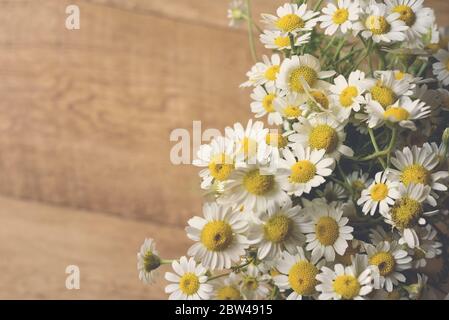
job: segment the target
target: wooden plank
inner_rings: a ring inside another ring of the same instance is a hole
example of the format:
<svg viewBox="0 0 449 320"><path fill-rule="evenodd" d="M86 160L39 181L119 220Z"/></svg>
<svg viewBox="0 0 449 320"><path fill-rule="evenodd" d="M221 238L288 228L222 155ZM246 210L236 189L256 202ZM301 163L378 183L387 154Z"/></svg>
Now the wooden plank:
<svg viewBox="0 0 449 320"><path fill-rule="evenodd" d="M161 255L166 254L165 258L174 258L184 254L190 243L183 230L144 222L130 221L104 215L55 207L34 203L23 202L0 197L0 270L0 299L165 299L163 273L171 268L163 265L157 284L150 286L144 285L139 281L136 265L136 254L145 237L154 237L157 241L157 247ZM69 290L65 288L66 275L65 270L68 265L77 265L80 269L80 290Z"/></svg>

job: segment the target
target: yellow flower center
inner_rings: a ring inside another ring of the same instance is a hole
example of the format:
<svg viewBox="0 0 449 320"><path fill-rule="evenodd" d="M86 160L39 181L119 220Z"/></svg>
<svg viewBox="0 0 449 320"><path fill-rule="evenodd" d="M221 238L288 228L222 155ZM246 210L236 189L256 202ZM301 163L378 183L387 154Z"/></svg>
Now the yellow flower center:
<svg viewBox="0 0 449 320"><path fill-rule="evenodd" d="M268 133L266 136L266 143L271 146L279 148L281 148L281 149L286 147L288 142L286 138L281 134L273 133Z"/></svg>
<svg viewBox="0 0 449 320"><path fill-rule="evenodd" d="M347 21L349 16L349 12L347 9L343 8L341 9L336 10L332 18L332 19L334 23L339 25L342 24Z"/></svg>
<svg viewBox="0 0 449 320"><path fill-rule="evenodd" d="M320 218L315 226L315 230L316 236L319 241L322 245L327 246L333 245L339 236L339 228L338 224L336 220L330 217L325 216Z"/></svg>
<svg viewBox="0 0 449 320"><path fill-rule="evenodd" d="M367 18L366 23L366 27L375 35L379 35L388 33L390 31L391 27L385 17L372 15Z"/></svg>
<svg viewBox="0 0 449 320"><path fill-rule="evenodd" d="M276 80L277 76L278 72L279 74L280 66L278 65L274 65L270 67L265 71L264 76L267 80L272 81Z"/></svg>
<svg viewBox="0 0 449 320"><path fill-rule="evenodd" d="M219 181L223 181L227 180L234 169L234 164L232 158L227 155L223 153L216 155L211 159L211 160L208 166L211 176L218 180Z"/></svg>
<svg viewBox="0 0 449 320"><path fill-rule="evenodd" d="M276 95L274 94L267 94L263 99L262 104L265 110L269 113L274 112L275 110L273 106L273 102L276 97Z"/></svg>
<svg viewBox="0 0 449 320"><path fill-rule="evenodd" d="M239 300L241 299L241 295L239 290L232 286L224 286L217 291L217 296L218 300Z"/></svg>
<svg viewBox="0 0 449 320"><path fill-rule="evenodd" d="M277 214L269 219L264 226L264 233L265 239L271 242L278 243L284 241L288 236L291 230L292 226L292 221L286 216L282 214Z"/></svg>
<svg viewBox="0 0 449 320"><path fill-rule="evenodd" d="M291 43L289 37L285 37L279 36L274 39L274 44L280 48L289 47Z"/></svg>
<svg viewBox="0 0 449 320"><path fill-rule="evenodd" d="M388 195L388 190L389 192L387 185L383 183L377 183L379 184L375 184L370 190L370 192L371 198L375 201L381 201L385 199Z"/></svg>
<svg viewBox="0 0 449 320"><path fill-rule="evenodd" d="M300 66L300 67L296 69L292 72L290 76L289 83L291 89L296 92L304 93L305 91L303 85L302 86L303 81L307 82L307 84L311 87L313 87L316 82L318 78L318 74L317 73L313 68L306 66Z"/></svg>
<svg viewBox="0 0 449 320"><path fill-rule="evenodd" d="M410 27L413 26L416 20L416 16L412 8L406 5L397 5L393 10L393 12L401 14L399 19L405 22L406 25Z"/></svg>
<svg viewBox="0 0 449 320"><path fill-rule="evenodd" d="M413 199L409 198L402 198L397 201L391 209L391 216L394 223L399 229L404 229L409 228L415 225L422 213L423 212L421 204L417 201Z"/></svg>
<svg viewBox="0 0 449 320"><path fill-rule="evenodd" d="M350 107L353 104L354 100L354 98L358 96L358 91L357 87L353 86L349 86L340 93L340 95L339 99L342 106L348 108L346 107Z"/></svg>
<svg viewBox="0 0 449 320"><path fill-rule="evenodd" d="M395 71L394 73L395 79L399 81L403 79L404 79L405 75L405 73L401 71Z"/></svg>
<svg viewBox="0 0 449 320"><path fill-rule="evenodd" d="M389 107L384 113L384 118L393 122L396 122L403 121L408 119L410 115L408 111L405 109L401 107Z"/></svg>
<svg viewBox="0 0 449 320"><path fill-rule="evenodd" d="M394 272L396 263L394 257L391 253L387 252L381 251L370 257L369 262L370 265L373 265L378 267L380 275L385 276L387 276L393 272Z"/></svg>
<svg viewBox="0 0 449 320"><path fill-rule="evenodd" d="M315 101L311 100L310 102L309 100L309 105L313 108L314 108L316 103L317 103L324 109L328 109L329 107L329 100L324 92L318 91L312 91L310 94ZM316 109L318 112L321 111L319 107L317 106L316 105Z"/></svg>
<svg viewBox="0 0 449 320"><path fill-rule="evenodd" d="M229 247L233 240L233 234L231 226L227 222L223 221L211 221L206 224L203 229L200 238L202 243L208 250L213 251L222 251Z"/></svg>
<svg viewBox="0 0 449 320"><path fill-rule="evenodd" d="M260 196L265 194L271 191L274 187L275 183L273 175L261 175L258 169L250 171L244 176L243 181L243 185L248 192L254 195Z"/></svg>
<svg viewBox="0 0 449 320"><path fill-rule="evenodd" d="M342 298L346 300L350 300L358 296L361 287L358 281L354 276L350 275L339 275L341 276L337 276L333 283L333 287L336 293L338 293Z"/></svg>
<svg viewBox="0 0 449 320"><path fill-rule="evenodd" d="M284 32L291 32L297 29L302 28L305 26L305 21L301 19L298 15L294 14L287 14L281 18L276 21L276 26L281 30Z"/></svg>
<svg viewBox="0 0 449 320"><path fill-rule="evenodd" d="M307 160L303 160L296 162L291 168L291 174L289 178L290 182L295 183L306 183L312 179L313 179L316 173L316 167L311 161Z"/></svg>
<svg viewBox="0 0 449 320"><path fill-rule="evenodd" d="M254 140L246 137L244 138L243 138L241 150L242 151L245 158L248 158L253 156L256 155L257 149L257 142Z"/></svg>
<svg viewBox="0 0 449 320"><path fill-rule="evenodd" d="M401 176L401 180L406 186L410 184L410 183L417 184L422 184L427 185L429 184L431 179L431 175L429 171L419 164L414 164L408 166L403 169Z"/></svg>
<svg viewBox="0 0 449 320"><path fill-rule="evenodd" d="M289 118L295 118L299 117L302 113L301 109L297 106L289 105L284 110L284 115Z"/></svg>
<svg viewBox="0 0 449 320"><path fill-rule="evenodd" d="M252 277L246 277L243 281L243 287L248 290L253 291L257 289L259 285L259 284L256 278Z"/></svg>
<svg viewBox="0 0 449 320"><path fill-rule="evenodd" d="M317 283L316 277L319 272L317 268L311 263L307 261L299 261L293 265L289 271L288 276L289 283L292 289L298 294L308 296L314 294Z"/></svg>
<svg viewBox="0 0 449 320"><path fill-rule="evenodd" d="M314 149L325 149L327 153L332 153L337 147L339 141L337 133L335 129L330 126L326 124L322 124L315 127L311 130L309 137L309 146Z"/></svg>
<svg viewBox="0 0 449 320"><path fill-rule="evenodd" d="M189 296L190 296L198 292L200 285L199 279L194 273L188 272L190 273L185 273L181 278L179 284L180 290L185 294Z"/></svg>
<svg viewBox="0 0 449 320"><path fill-rule="evenodd" d="M381 104L383 108L387 108L389 106L393 105L396 100L396 96L393 90L379 83L371 89L372 98Z"/></svg>

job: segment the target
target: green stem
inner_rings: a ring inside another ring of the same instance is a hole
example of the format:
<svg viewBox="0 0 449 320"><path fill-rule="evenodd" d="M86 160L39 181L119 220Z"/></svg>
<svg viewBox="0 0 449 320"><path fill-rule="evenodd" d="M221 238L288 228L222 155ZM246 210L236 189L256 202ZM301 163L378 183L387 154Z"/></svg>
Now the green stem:
<svg viewBox="0 0 449 320"><path fill-rule="evenodd" d="M170 264L175 260L171 259L160 259L160 264L163 265Z"/></svg>
<svg viewBox="0 0 449 320"><path fill-rule="evenodd" d="M379 147L376 140L373 129L372 128L368 128L368 131L371 141L376 153L379 153L380 151ZM379 158L379 161L383 168L385 169L386 167L385 163L383 159Z"/></svg>
<svg viewBox="0 0 449 320"><path fill-rule="evenodd" d="M358 159L361 161L367 161L379 158L379 160L381 160L380 158L385 156L389 157L396 143L397 138L397 134L398 132L396 127L392 127L392 136L389 144L386 150L378 151L368 156ZM386 165L383 167L386 168Z"/></svg>
<svg viewBox="0 0 449 320"><path fill-rule="evenodd" d="M324 0L319 0L313 9L313 11L317 11L321 6L321 4L322 4Z"/></svg>
<svg viewBox="0 0 449 320"><path fill-rule="evenodd" d="M249 44L252 57L255 63L257 62L257 55L255 45L253 29L253 23L251 11L251 4L250 0L246 0L246 3L248 15L247 16L248 30Z"/></svg>

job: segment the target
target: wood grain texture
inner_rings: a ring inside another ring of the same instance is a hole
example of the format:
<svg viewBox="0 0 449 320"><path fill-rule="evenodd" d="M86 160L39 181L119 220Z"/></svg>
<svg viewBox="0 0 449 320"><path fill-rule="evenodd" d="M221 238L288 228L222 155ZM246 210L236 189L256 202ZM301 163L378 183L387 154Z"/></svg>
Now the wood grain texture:
<svg viewBox="0 0 449 320"><path fill-rule="evenodd" d="M167 258L173 258L184 254L190 242L187 239L183 230L144 222L129 221L100 214L48 206L40 204L13 200L0 197L0 274L0 299L167 299L163 289L166 284L162 274L171 268L163 265L158 281L154 285L146 286L139 281L136 266L136 255L144 238L150 235L158 235L157 248L160 254ZM80 290L69 290L65 288L66 275L65 270L68 265L77 265L80 269Z"/></svg>
<svg viewBox="0 0 449 320"><path fill-rule="evenodd" d="M201 0L78 0L74 1L46 0L38 1L23 0L19 1L0 1L0 78L0 194L61 205L179 225L184 225L187 218L200 210L201 194L197 169L191 166L173 166L169 160L169 152L173 144L169 140L169 133L176 128L191 128L193 120L202 120L203 128L211 127L221 129L237 121L246 122L250 116L248 92L237 89L252 63L247 49L247 37L244 30L227 29L226 11L227 1ZM64 26L66 4L79 4L81 11L81 31L67 31ZM441 23L446 23L449 12L449 1L427 1L428 5L435 7ZM254 0L255 12L271 12L283 1Z"/></svg>

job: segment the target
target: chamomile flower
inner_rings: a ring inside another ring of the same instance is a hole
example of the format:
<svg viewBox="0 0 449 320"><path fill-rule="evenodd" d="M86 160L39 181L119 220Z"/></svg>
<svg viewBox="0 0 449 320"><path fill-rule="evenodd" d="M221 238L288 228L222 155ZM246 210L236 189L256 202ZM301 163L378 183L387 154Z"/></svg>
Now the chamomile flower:
<svg viewBox="0 0 449 320"><path fill-rule="evenodd" d="M309 147L313 150L317 150L324 149L327 156L332 157L338 160L341 154L351 157L354 153L352 149L343 144L346 138L346 135L344 131L345 124L327 115L320 115L294 124L293 127L296 133L289 136L289 140L295 143L301 144L305 147Z"/></svg>
<svg viewBox="0 0 449 320"><path fill-rule="evenodd" d="M347 177L348 182L353 190L358 194L359 194L371 184L373 180L369 178L369 174L365 173L361 170L357 171L354 171L349 175Z"/></svg>
<svg viewBox="0 0 449 320"><path fill-rule="evenodd" d="M303 96L297 93L292 93L282 96L278 96L274 101L274 106L277 111L285 118L290 120L297 119L302 115L302 111L301 106L304 101Z"/></svg>
<svg viewBox="0 0 449 320"><path fill-rule="evenodd" d="M260 36L261 41L267 49L280 50L285 50L283 49L291 50L291 42L290 38L288 34L287 35L281 31L264 30L264 31ZM295 37L294 42L295 47L303 46L309 42L311 37L311 32L306 33Z"/></svg>
<svg viewBox="0 0 449 320"><path fill-rule="evenodd" d="M318 89L309 89L307 83L304 83L306 89L305 94L302 95L304 102L301 107L302 111L302 116L306 118L311 118L319 115L323 115L323 116L331 114L334 112L334 107L333 102L331 99L331 94L328 88L330 84L323 82L323 86Z"/></svg>
<svg viewBox="0 0 449 320"><path fill-rule="evenodd" d="M263 122L259 121L254 122L250 119L245 129L240 123L235 123L233 127L226 127L225 130L226 137L236 144L236 149L235 153L236 159L236 166L244 166L247 164L257 164L259 160L263 160L263 156L265 151L264 145L266 144L266 136L269 130L265 128Z"/></svg>
<svg viewBox="0 0 449 320"><path fill-rule="evenodd" d="M394 204L396 199L400 196L398 188L399 188L399 182L392 182L387 179L389 173L385 172L378 172L375 176L375 180L368 188L363 190L360 197L357 202L359 206L363 205L362 209L363 213L373 215L378 209L381 214L386 214L391 206Z"/></svg>
<svg viewBox="0 0 449 320"><path fill-rule="evenodd" d="M437 235L437 231L430 225L425 226L417 228L417 234L420 240L420 245L411 250L411 255L413 258L413 267L416 269L420 268L424 268L427 264L427 260L433 259L442 254L442 243L436 240Z"/></svg>
<svg viewBox="0 0 449 320"><path fill-rule="evenodd" d="M400 237L400 235L394 230L389 230L389 232L385 231L385 230L382 226L378 225L377 227L370 230L369 237L371 241L371 243L375 245L375 246L379 243L385 241L391 242L395 241L399 241Z"/></svg>
<svg viewBox="0 0 449 320"><path fill-rule="evenodd" d="M280 113L276 111L273 103L279 94L279 90L276 90L276 88L271 86L265 86L265 88L261 86L256 86L251 96L251 98L253 101L250 106L253 113L255 113L255 117L258 118L268 115L268 124L273 125L280 125L283 123L283 119Z"/></svg>
<svg viewBox="0 0 449 320"><path fill-rule="evenodd" d="M433 64L433 73L442 84L444 86L448 86L449 84L449 51L441 49L433 56L439 61Z"/></svg>
<svg viewBox="0 0 449 320"><path fill-rule="evenodd" d="M335 253L343 255L348 245L348 241L354 238L352 234L353 228L347 225L350 220L346 217L342 217L343 213L342 209L333 205L328 205L315 203L304 209L305 213L311 220L304 229L307 243L306 250L311 251L312 257L315 260L324 256L327 261L331 262L335 260Z"/></svg>
<svg viewBox="0 0 449 320"><path fill-rule="evenodd" d="M228 206L221 206L216 203L206 203L203 207L204 218L200 217L191 218L188 222L189 226L186 228L187 236L196 243L189 248L188 253L189 256L194 256L197 261L201 261L203 266L212 269L217 269L230 268L232 263L240 260L240 256L244 254L248 244L245 234L248 228L248 223L239 210L233 210Z"/></svg>
<svg viewBox="0 0 449 320"><path fill-rule="evenodd" d="M172 300L208 300L213 290L212 285L206 283L208 278L206 274L208 270L199 264L197 264L193 258L188 259L184 256L178 261L173 261L172 267L175 273L169 272L165 272L165 279L173 283L166 286L165 291L166 293L170 294L169 299Z"/></svg>
<svg viewBox="0 0 449 320"><path fill-rule="evenodd" d="M242 300L242 295L240 291L240 286L242 279L241 275L231 272L228 276L214 280L212 284L214 288L213 298L217 300Z"/></svg>
<svg viewBox="0 0 449 320"><path fill-rule="evenodd" d="M299 197L304 193L310 193L311 189L317 187L326 181L324 177L329 176L332 172L332 167L335 161L331 158L324 157L325 151L324 149L316 150L311 150L309 147L305 148L301 145L295 145L292 151L285 149L283 152L283 159L279 159L279 175L281 187L289 194L293 194Z"/></svg>
<svg viewBox="0 0 449 320"><path fill-rule="evenodd" d="M315 12L307 9L307 4L298 5L296 4L287 3L282 6L278 8L276 12L277 16L269 14L262 14L262 20L267 26L271 30L276 30L280 31L285 34L291 33L295 33L299 31L305 31L312 30L315 26L317 24L317 20L316 16L319 15L319 12Z"/></svg>
<svg viewBox="0 0 449 320"><path fill-rule="evenodd" d="M301 300L305 296L307 297L316 295L316 291L315 288L318 283L316 277L318 274L321 267L325 262L324 260L319 261L316 259L312 259L308 258L301 247L297 247L297 253L293 254L287 252L283 252L282 257L277 262L276 269L281 273L278 275L273 277L273 280L276 286L283 292L290 289L293 291L287 296L287 300Z"/></svg>
<svg viewBox="0 0 449 320"><path fill-rule="evenodd" d="M139 278L143 283L148 284L154 283L155 277L157 273L156 269L158 269L161 264L161 260L155 247L155 243L153 239L145 239L145 240L141 247L139 252L137 254L137 268L139 272Z"/></svg>
<svg viewBox="0 0 449 320"><path fill-rule="evenodd" d="M327 203L338 202L347 199L348 195L345 189L340 185L331 181L325 185L323 191L317 191L317 194L321 197L325 199Z"/></svg>
<svg viewBox="0 0 449 320"><path fill-rule="evenodd" d="M305 224L306 220L300 213L300 206L292 206L291 199L282 206L277 205L268 208L268 210L260 215L250 229L248 239L252 245L256 245L258 249L257 254L258 259L274 259L279 258L280 254L285 250L292 253L296 252L296 247L305 244L305 237L301 229Z"/></svg>
<svg viewBox="0 0 449 320"><path fill-rule="evenodd" d="M339 31L343 34L345 34L349 31L353 30L355 26L358 26L359 15L361 11L359 1L343 0L338 0L337 4L330 2L327 6L322 9L323 14L320 18L321 22L320 27L325 30L325 35L332 35ZM357 28L355 28L355 33L357 33Z"/></svg>
<svg viewBox="0 0 449 320"><path fill-rule="evenodd" d="M407 38L405 32L410 28L401 19L401 14L396 12L390 13L386 5L382 3L377 3L372 1L366 10L366 17L364 17L364 29L361 34L365 39L372 38L375 43L383 42L387 43L403 41Z"/></svg>
<svg viewBox="0 0 449 320"><path fill-rule="evenodd" d="M373 288L372 283L372 270L367 267L366 256L364 255L356 255L353 259L353 263L349 266L345 267L341 264L336 264L333 269L331 269L325 266L321 268L321 272L316 277L321 283L317 285L316 289L321 292L319 296L319 300L365 300L367 295L372 292Z"/></svg>
<svg viewBox="0 0 449 320"><path fill-rule="evenodd" d="M363 95L370 85L374 80L365 79L365 73L361 71L357 70L349 74L348 81L344 76L340 75L334 79L334 85L330 85L330 89L334 103L337 107L338 115L344 120L350 117L351 111L359 112L361 108L361 106L365 101Z"/></svg>
<svg viewBox="0 0 449 320"><path fill-rule="evenodd" d="M403 21L409 28L406 30L407 42L412 47L422 47L422 37L427 34L435 21L435 16L432 9L423 7L424 0L386 0L388 11L392 13L399 13L400 15L399 19Z"/></svg>
<svg viewBox="0 0 449 320"><path fill-rule="evenodd" d="M279 72L281 63L281 59L278 54L274 54L270 57L263 55L262 58L263 62L259 62L255 64L247 74L248 79L245 83L241 84L241 87L249 87L253 86L255 87L263 85L274 86Z"/></svg>
<svg viewBox="0 0 449 320"><path fill-rule="evenodd" d="M369 101L365 109L368 116L368 125L370 128L374 128L386 122L397 123L402 127L415 131L416 127L414 121L425 118L430 116L431 111L429 106L426 105L426 103L419 100L413 100L406 96L402 96L396 103L384 109L381 104L374 100Z"/></svg>
<svg viewBox="0 0 449 320"><path fill-rule="evenodd" d="M393 286L398 284L400 282L405 282L406 278L401 272L411 268L411 263L412 259L404 249L396 242L391 242L385 241L379 243L375 246L369 244L365 246L368 256L368 264L375 270L374 283L374 287L377 289L385 288L389 292L393 291Z"/></svg>
<svg viewBox="0 0 449 320"><path fill-rule="evenodd" d="M252 300L261 300L266 299L270 292L270 287L268 283L270 277L267 275L261 273L254 265L250 264L247 268L242 274L242 281L240 287L240 289L244 297L244 298Z"/></svg>
<svg viewBox="0 0 449 320"><path fill-rule="evenodd" d="M217 199L220 203L236 205L240 207L242 206L248 211L253 211L259 214L267 210L268 208L277 204L281 205L287 202L289 198L287 194L282 189L280 183L280 178L276 171L270 173L265 169L255 165L250 165L245 168L241 168L234 171L230 178L221 197Z"/></svg>
<svg viewBox="0 0 449 320"><path fill-rule="evenodd" d="M321 71L321 66L319 60L315 57L309 54L307 54L300 56L295 56L285 59L282 63L276 83L277 87L288 92L295 92L304 94L307 86L312 89L318 89L321 87L326 86L326 82L321 79L331 78L335 73L335 71Z"/></svg>
<svg viewBox="0 0 449 320"><path fill-rule="evenodd" d="M449 173L446 171L436 171L439 161L438 153L436 153L430 144L426 143L422 147L412 146L411 148L405 147L402 151L398 150L395 151L395 156L390 160L396 169L390 169L390 179L402 182L406 186L413 184L419 184L430 187L433 191L447 191L447 184L443 181L449 177ZM436 198L438 197L436 193L432 191L429 195L427 201L433 206L437 206Z"/></svg>
<svg viewBox="0 0 449 320"><path fill-rule="evenodd" d="M384 109L394 104L401 96L406 95L408 96L413 94L413 87L411 83L405 78L401 79L397 79L394 71L382 71L382 72L376 72L377 80L369 89L369 96L365 98L369 101L370 99L377 101Z"/></svg>
<svg viewBox="0 0 449 320"><path fill-rule="evenodd" d="M235 165L234 152L235 147L234 142L229 139L219 136L212 140L210 144L200 146L197 156L199 158L193 160L193 165L200 167L206 167L198 173L202 179L201 188L204 189L209 190L213 187L215 182L222 182L227 180L234 169Z"/></svg>
<svg viewBox="0 0 449 320"><path fill-rule="evenodd" d="M438 212L438 210L430 211L424 211L424 202L428 199L430 191L430 187L422 184L415 184L411 183L407 186L400 184L399 190L401 195L395 202L388 213L384 215L385 219L385 222L391 225L398 230L401 234L400 244L406 243L412 249L419 245L419 238L414 228L418 224L422 225L426 223L425 217L433 215Z"/></svg>

